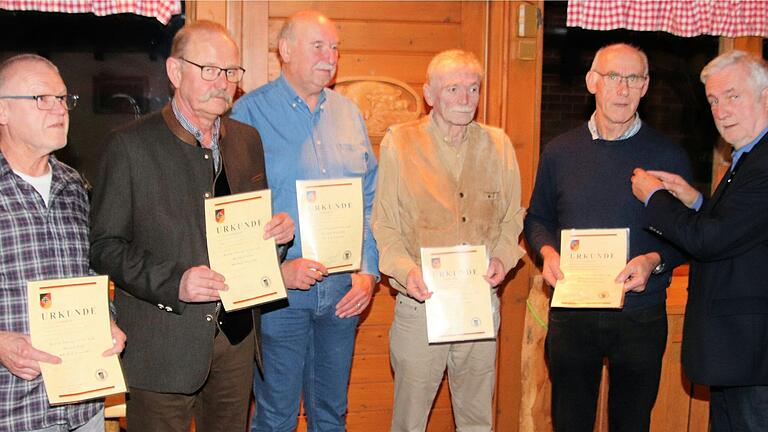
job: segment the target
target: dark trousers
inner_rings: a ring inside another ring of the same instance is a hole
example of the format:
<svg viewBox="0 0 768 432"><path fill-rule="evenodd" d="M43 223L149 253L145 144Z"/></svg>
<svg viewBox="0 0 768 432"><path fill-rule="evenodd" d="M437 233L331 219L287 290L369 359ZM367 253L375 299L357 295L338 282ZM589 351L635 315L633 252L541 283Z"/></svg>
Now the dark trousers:
<svg viewBox="0 0 768 432"><path fill-rule="evenodd" d="M127 396L127 423L129 432L188 432L193 416L197 432L241 432L246 430L250 405L251 387L254 370L254 337L249 336L235 346L231 345L223 333L219 333L214 339L214 352L210 371L206 381L198 391L191 395L148 391L131 387ZM176 372L183 374L183 369Z"/></svg>
<svg viewBox="0 0 768 432"><path fill-rule="evenodd" d="M595 420L603 360L608 359L609 375L608 415L610 432L635 431L649 431L650 414L657 396L663 355L667 336L667 322L665 305L661 304L632 311L606 311L567 309L554 309L550 311L546 348L552 385L552 417L554 430L558 432L592 432Z"/></svg>
<svg viewBox="0 0 768 432"><path fill-rule="evenodd" d="M731 387L711 386L710 414L711 432L761 432L768 431L768 386L749 386Z"/></svg>

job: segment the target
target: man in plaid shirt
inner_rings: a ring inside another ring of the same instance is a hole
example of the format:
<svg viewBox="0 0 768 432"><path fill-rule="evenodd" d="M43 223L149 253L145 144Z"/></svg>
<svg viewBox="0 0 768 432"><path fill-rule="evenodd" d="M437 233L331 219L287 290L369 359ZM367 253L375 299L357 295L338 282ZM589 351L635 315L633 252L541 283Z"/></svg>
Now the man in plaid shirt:
<svg viewBox="0 0 768 432"><path fill-rule="evenodd" d="M69 95L56 67L49 61L36 55L22 54L0 63L0 431L81 432L104 431L102 400L53 407L49 405L38 362L59 363L60 358L33 348L30 341L27 309L26 286L28 281L85 276L89 274L88 253L88 202L83 182L75 170L58 161L51 153L66 146L69 121L68 110L73 109L78 97ZM113 347L104 352L104 356L121 353L126 337L112 322Z"/></svg>

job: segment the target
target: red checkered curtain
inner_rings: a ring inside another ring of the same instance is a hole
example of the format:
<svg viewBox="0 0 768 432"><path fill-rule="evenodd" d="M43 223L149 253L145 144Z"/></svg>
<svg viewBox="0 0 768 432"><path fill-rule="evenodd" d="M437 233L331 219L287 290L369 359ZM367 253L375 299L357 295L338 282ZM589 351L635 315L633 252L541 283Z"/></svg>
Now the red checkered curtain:
<svg viewBox="0 0 768 432"><path fill-rule="evenodd" d="M173 15L181 13L181 0L0 0L0 9L24 11L56 12L69 13L92 13L98 16L125 13L130 13L155 18L163 24L167 24Z"/></svg>
<svg viewBox="0 0 768 432"><path fill-rule="evenodd" d="M704 34L731 38L735 37L752 36L768 37L768 0L568 0L567 26L596 30L610 30L619 28L643 31L663 31L684 37L691 37Z"/></svg>

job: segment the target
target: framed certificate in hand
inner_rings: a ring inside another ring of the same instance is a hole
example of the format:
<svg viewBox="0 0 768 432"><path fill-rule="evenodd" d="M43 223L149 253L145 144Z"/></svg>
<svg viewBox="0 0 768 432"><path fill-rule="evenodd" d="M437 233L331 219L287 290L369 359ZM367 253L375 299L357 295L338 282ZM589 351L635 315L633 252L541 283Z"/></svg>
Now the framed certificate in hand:
<svg viewBox="0 0 768 432"><path fill-rule="evenodd" d="M306 259L317 261L325 265L329 273L352 271L360 269L362 254L363 228L363 206L362 183L359 177L319 180L296 181L297 196L302 255Z"/></svg>
<svg viewBox="0 0 768 432"><path fill-rule="evenodd" d="M210 268L223 275L229 290L220 292L222 304L227 311L238 310L287 297L281 273L274 238L264 239L264 225L272 219L270 189L207 199L205 203L206 234Z"/></svg>
<svg viewBox="0 0 768 432"><path fill-rule="evenodd" d="M624 299L623 283L614 281L627 264L629 245L629 228L618 229L569 229L561 231L560 268L564 275L562 280L557 281L551 304L552 307L576 308L622 308Z"/></svg>
<svg viewBox="0 0 768 432"><path fill-rule="evenodd" d="M39 362L50 405L60 405L125 392L126 386L117 354L105 358L102 353L113 346L108 301L108 276L87 277L29 282L27 288L31 344L37 349L59 357L62 361L58 364Z"/></svg>

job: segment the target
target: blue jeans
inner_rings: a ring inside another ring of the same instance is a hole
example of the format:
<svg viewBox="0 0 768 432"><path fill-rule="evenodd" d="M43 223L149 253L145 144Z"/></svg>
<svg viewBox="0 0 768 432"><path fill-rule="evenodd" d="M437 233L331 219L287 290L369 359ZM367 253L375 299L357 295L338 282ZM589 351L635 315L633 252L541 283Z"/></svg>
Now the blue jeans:
<svg viewBox="0 0 768 432"><path fill-rule="evenodd" d="M256 405L251 432L292 431L296 429L300 398L303 394L308 431L344 431L346 427L347 392L358 317L340 319L335 314L335 305L351 288L350 274L331 275L307 291L289 290L289 306L279 305L262 307L262 350L264 369L263 377L256 374L254 381L254 390Z"/></svg>
<svg viewBox="0 0 768 432"><path fill-rule="evenodd" d="M710 420L712 432L759 432L768 430L768 386L753 386L731 387L711 386Z"/></svg>
<svg viewBox="0 0 768 432"><path fill-rule="evenodd" d="M65 425L61 425L53 426L35 431L29 431L32 432L103 432L105 428L104 412L103 410L99 412L84 424L74 429L71 429Z"/></svg>
<svg viewBox="0 0 768 432"><path fill-rule="evenodd" d="M667 337L667 321L664 303L636 310L618 311L563 309L550 309L546 348L552 385L552 419L555 432L592 432L594 427L603 360L608 359L609 388L608 403L609 431L614 432L645 432L649 431L651 411L657 396L663 355Z"/></svg>

